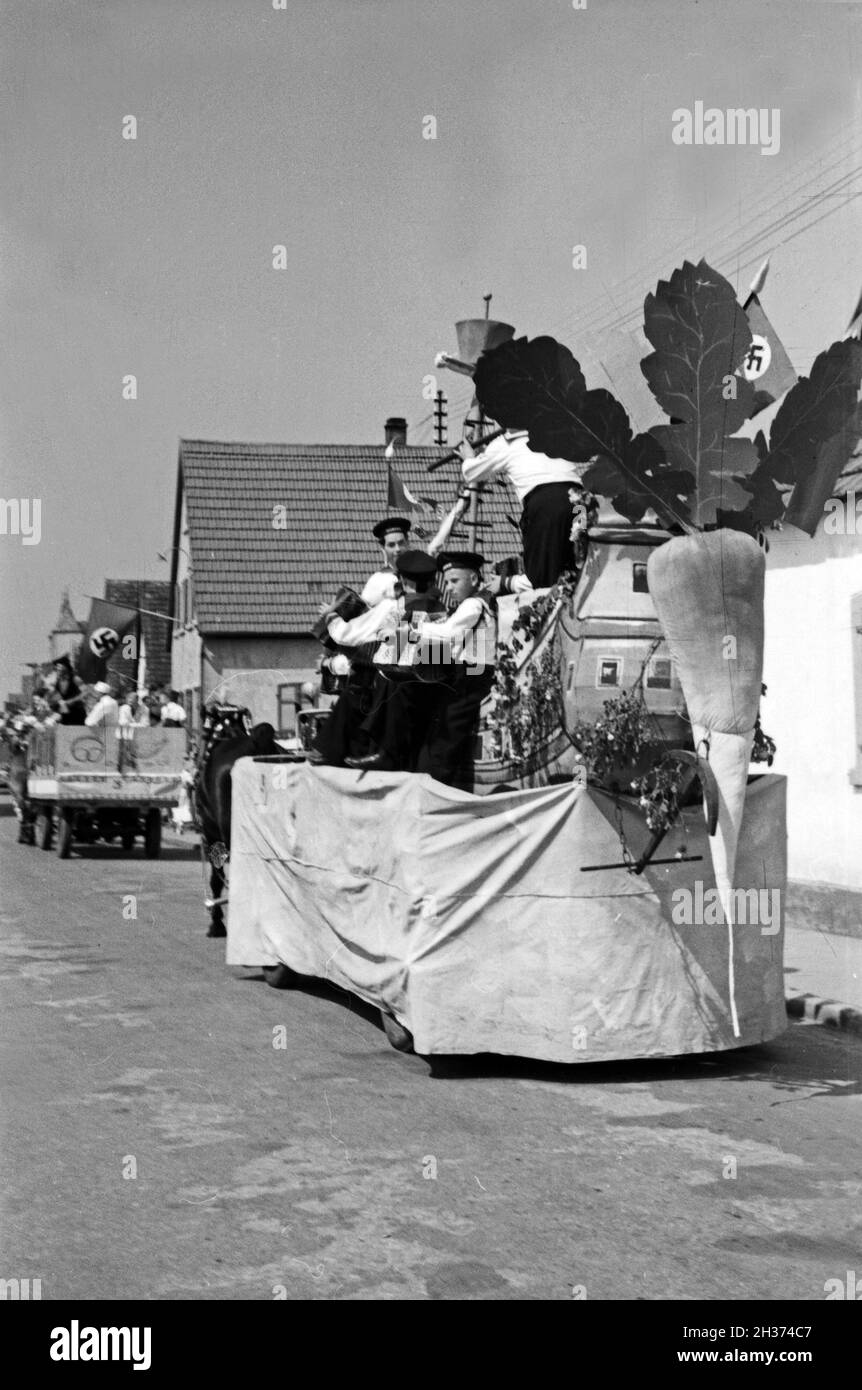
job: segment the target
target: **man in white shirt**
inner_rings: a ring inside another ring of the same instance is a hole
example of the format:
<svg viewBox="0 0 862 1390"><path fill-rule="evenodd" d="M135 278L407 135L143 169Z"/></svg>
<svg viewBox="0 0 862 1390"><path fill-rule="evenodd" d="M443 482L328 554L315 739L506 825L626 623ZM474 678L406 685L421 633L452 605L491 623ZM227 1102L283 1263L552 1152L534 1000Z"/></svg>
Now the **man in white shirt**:
<svg viewBox="0 0 862 1390"><path fill-rule="evenodd" d="M419 620L410 637L418 649L418 663L402 672L399 679L392 671L384 697L372 710L365 725L378 750L365 757L347 760L350 766L381 770L403 769L427 772L439 781L471 791L473 784L473 749L481 704L493 684L496 641L496 617L481 584L483 557L472 552L446 552L437 558L452 610L448 616Z"/></svg>
<svg viewBox="0 0 862 1390"><path fill-rule="evenodd" d="M120 727L127 730L136 727L149 726L150 722L149 711L144 705L136 692L128 692L119 708L118 721Z"/></svg>
<svg viewBox="0 0 862 1390"><path fill-rule="evenodd" d="M514 487L522 506L521 525L525 573L533 589L549 587L566 571L576 571L578 564L572 533L574 518L573 508L583 493L580 474L581 465L559 458L552 458L529 448L527 431L507 430L484 447L477 456L469 439L462 440L463 461L462 471L465 482L474 483L502 477Z"/></svg>
<svg viewBox="0 0 862 1390"><path fill-rule="evenodd" d="M186 711L179 702L178 692L174 690L169 690L167 702L161 708L161 722L163 726L176 728L184 726L186 719Z"/></svg>
<svg viewBox="0 0 862 1390"><path fill-rule="evenodd" d="M396 516L382 519L372 529L372 533L380 546L383 557L383 567L369 577L361 593L361 597L369 608L373 608L384 598L394 598L398 578L396 563L398 556L408 549L408 535L412 524L405 518Z"/></svg>
<svg viewBox="0 0 862 1390"><path fill-rule="evenodd" d="M408 610L431 585L437 570L437 561L421 551L402 551L397 557L398 584L396 597L381 599L374 607L346 622L325 605L321 607L331 639L343 647L354 648L367 645L374 648L372 662L378 671L373 683L355 699L350 686L341 695L335 709L323 725L315 745L328 762L388 771L410 766L415 730L414 712L395 691L396 677L400 671L409 678L409 668L417 654L416 644L408 640ZM398 702L395 721L383 713L395 698ZM380 738L385 724L389 736ZM370 753L366 751L372 741L376 745Z"/></svg>
<svg viewBox="0 0 862 1390"><path fill-rule="evenodd" d="M109 726L116 726L119 721L119 705L112 693L111 687L108 683L101 681L93 684L92 689L98 697L97 701L85 719L85 725L90 727Z"/></svg>
<svg viewBox="0 0 862 1390"><path fill-rule="evenodd" d="M438 781L469 791L474 788L474 747L479 725L480 707L494 684L497 634L496 614L484 588L482 577L483 557L473 552L449 552L439 555L438 562L445 588L445 598L455 607L449 617L439 624L421 624L417 634L420 641L449 641L451 649L450 677L443 685L417 766L417 771L426 771Z"/></svg>

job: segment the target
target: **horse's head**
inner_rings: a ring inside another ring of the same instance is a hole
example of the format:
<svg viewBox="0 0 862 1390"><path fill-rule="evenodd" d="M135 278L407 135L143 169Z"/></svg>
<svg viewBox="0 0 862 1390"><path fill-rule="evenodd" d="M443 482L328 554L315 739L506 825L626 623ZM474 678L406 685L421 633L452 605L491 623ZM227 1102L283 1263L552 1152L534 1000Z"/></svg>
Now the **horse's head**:
<svg viewBox="0 0 862 1390"><path fill-rule="evenodd" d="M202 741L204 748L217 741L251 731L252 723L251 711L247 707L230 704L213 703L202 707L202 723L201 727Z"/></svg>
<svg viewBox="0 0 862 1390"><path fill-rule="evenodd" d="M196 780L200 777L201 771L206 764L215 744L250 732L252 725L251 712L247 707L213 702L201 707L201 733L196 755Z"/></svg>

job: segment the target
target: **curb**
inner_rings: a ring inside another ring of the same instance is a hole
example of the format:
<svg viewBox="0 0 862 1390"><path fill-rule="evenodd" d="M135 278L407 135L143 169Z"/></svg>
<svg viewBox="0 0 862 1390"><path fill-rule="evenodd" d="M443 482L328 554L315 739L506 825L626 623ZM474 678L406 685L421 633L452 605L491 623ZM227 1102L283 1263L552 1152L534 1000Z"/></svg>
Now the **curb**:
<svg viewBox="0 0 862 1390"><path fill-rule="evenodd" d="M786 1011L790 1018L802 1019L862 1036L862 1011L851 1006L844 1005L832 1000L806 993L786 998Z"/></svg>

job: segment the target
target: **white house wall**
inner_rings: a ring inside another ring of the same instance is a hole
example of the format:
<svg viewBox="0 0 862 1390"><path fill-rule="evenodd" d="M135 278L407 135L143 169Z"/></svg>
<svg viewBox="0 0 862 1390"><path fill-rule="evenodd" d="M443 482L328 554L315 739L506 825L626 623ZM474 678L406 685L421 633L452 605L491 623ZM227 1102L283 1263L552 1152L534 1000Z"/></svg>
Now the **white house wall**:
<svg viewBox="0 0 862 1390"><path fill-rule="evenodd" d="M776 740L778 750L773 769L788 776L788 871L790 879L862 890L862 787L853 785L848 774L858 766L857 745L862 733L857 727L856 693L853 685L854 645L862 641L851 623L851 596L862 592L862 535L824 535L822 527L812 540L791 527L769 534L766 585L766 634L764 680L769 690L761 709L763 729Z"/></svg>
<svg viewBox="0 0 862 1390"><path fill-rule="evenodd" d="M293 724L292 713L285 718L285 706L279 709L278 690L282 687L314 682L317 677L316 666L324 650L316 639L299 637L271 638L260 636L238 637L207 637L205 644L205 698L248 706L256 722L270 722L277 730Z"/></svg>
<svg viewBox="0 0 862 1390"><path fill-rule="evenodd" d="M190 569L188 524L186 502L183 497L176 563L176 594L174 600L174 623L172 633L171 660L171 686L182 694L200 689L201 679L202 642L196 624L190 622L182 623L179 596L182 591L183 582L193 576ZM194 592L192 583L192 604Z"/></svg>

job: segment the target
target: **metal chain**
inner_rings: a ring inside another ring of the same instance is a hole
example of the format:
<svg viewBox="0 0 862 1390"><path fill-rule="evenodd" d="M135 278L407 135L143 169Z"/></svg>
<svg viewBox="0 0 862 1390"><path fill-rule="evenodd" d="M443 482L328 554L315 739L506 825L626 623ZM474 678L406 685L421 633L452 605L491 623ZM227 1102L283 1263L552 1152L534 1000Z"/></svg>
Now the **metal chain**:
<svg viewBox="0 0 862 1390"><path fill-rule="evenodd" d="M623 860L628 870L631 868L635 861L630 851L626 841L623 825L621 806L618 798L614 797L614 814L615 826L620 842Z"/></svg>

